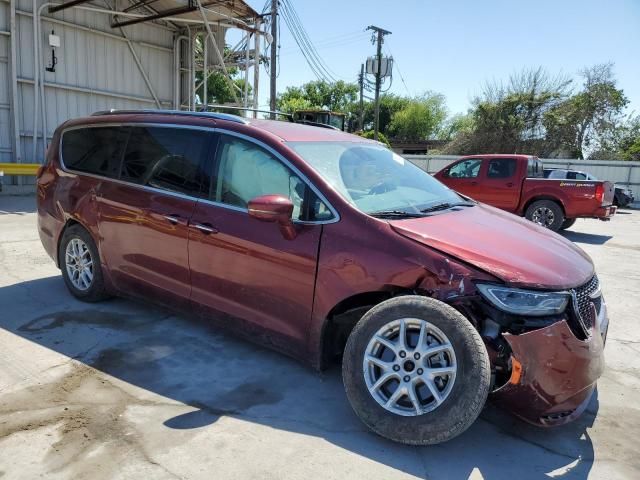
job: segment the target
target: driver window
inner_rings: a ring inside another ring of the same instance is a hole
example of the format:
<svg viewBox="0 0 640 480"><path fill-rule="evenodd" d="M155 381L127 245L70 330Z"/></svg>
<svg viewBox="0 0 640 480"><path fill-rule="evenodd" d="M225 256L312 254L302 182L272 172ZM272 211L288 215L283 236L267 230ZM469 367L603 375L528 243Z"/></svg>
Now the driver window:
<svg viewBox="0 0 640 480"><path fill-rule="evenodd" d="M330 213L324 204L318 198L313 198L310 207L313 211L308 215L304 215L303 203L305 198L307 187L305 183L285 165L268 151L253 143L233 136L221 135L220 142L218 149L217 174L213 188L212 197L218 202L243 208L247 208L248 202L257 196L278 194L290 198L294 205L293 218L303 220L307 217L311 220L322 220ZM309 192L309 197L316 197Z"/></svg>
<svg viewBox="0 0 640 480"><path fill-rule="evenodd" d="M448 170L447 176L453 178L474 178L478 176L482 163L482 159L468 159L470 160L465 160L454 165Z"/></svg>
<svg viewBox="0 0 640 480"><path fill-rule="evenodd" d="M202 190L208 190L208 175L206 175L204 166L207 152L208 136L207 132L198 130L161 127L133 127L122 162L121 179L134 183L198 197Z"/></svg>

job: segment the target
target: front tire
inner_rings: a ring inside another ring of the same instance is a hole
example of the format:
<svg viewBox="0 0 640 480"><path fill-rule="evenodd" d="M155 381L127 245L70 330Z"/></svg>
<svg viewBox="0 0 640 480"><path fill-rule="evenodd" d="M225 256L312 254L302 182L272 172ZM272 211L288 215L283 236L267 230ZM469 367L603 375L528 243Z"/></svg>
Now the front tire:
<svg viewBox="0 0 640 480"><path fill-rule="evenodd" d="M563 230L565 230L569 228L575 224L576 220L577 219L565 219L560 229Z"/></svg>
<svg viewBox="0 0 640 480"><path fill-rule="evenodd" d="M103 300L109 297L105 289L98 251L90 234L81 226L76 224L65 229L60 242L59 255L59 263L64 281L71 294L81 300L88 302L95 302Z"/></svg>
<svg viewBox="0 0 640 480"><path fill-rule="evenodd" d="M371 429L380 435L394 441L414 445L425 445L445 442L464 432L476 419L484 406L490 387L490 365L487 351L479 334L467 319L455 309L435 299L419 296L402 296L385 301L368 311L355 326L348 339L343 358L343 379L348 399L357 416Z"/></svg>
<svg viewBox="0 0 640 480"><path fill-rule="evenodd" d="M556 232L560 230L565 220L564 213L559 204L551 200L539 200L532 203L527 209L524 216L529 220L537 224Z"/></svg>

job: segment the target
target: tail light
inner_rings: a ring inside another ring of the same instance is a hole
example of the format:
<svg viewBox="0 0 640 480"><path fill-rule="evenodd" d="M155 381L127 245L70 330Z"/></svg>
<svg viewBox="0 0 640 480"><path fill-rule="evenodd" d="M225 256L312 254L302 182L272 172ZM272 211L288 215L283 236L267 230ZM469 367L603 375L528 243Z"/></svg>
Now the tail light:
<svg viewBox="0 0 640 480"><path fill-rule="evenodd" d="M595 197L597 201L599 201L602 205L604 202L604 185L605 184L601 183L596 185Z"/></svg>

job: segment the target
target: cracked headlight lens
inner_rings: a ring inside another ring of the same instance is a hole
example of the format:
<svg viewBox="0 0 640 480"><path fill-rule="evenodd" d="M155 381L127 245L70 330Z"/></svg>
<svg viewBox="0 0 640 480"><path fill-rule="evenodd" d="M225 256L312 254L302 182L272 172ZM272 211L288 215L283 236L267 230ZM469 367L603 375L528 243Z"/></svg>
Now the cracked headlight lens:
<svg viewBox="0 0 640 480"><path fill-rule="evenodd" d="M519 315L538 316L542 316L562 313L565 309L570 299L570 294L567 292L544 292L512 288L502 286L487 284L476 284L477 287L484 298L497 308L508 313Z"/></svg>

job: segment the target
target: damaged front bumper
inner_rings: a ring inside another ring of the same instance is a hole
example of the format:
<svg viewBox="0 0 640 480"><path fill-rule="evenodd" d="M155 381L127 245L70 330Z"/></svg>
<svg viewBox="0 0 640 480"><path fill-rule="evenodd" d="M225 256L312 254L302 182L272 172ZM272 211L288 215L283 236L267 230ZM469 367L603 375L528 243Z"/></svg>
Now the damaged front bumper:
<svg viewBox="0 0 640 480"><path fill-rule="evenodd" d="M603 352L608 326L606 306L603 300L595 321L586 339L582 340L576 337L565 319L546 327L517 335L507 333L502 336L511 348L511 376L505 384L493 392L492 397L495 402L524 420L537 425L546 426L560 425L573 421L586 409L597 381L604 369L604 359Z"/></svg>

